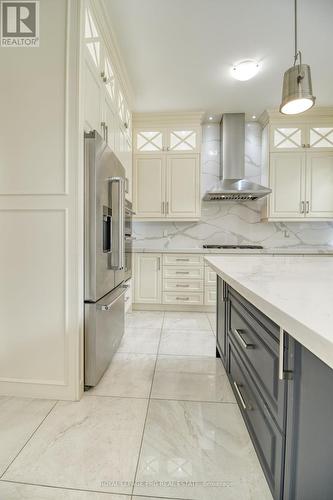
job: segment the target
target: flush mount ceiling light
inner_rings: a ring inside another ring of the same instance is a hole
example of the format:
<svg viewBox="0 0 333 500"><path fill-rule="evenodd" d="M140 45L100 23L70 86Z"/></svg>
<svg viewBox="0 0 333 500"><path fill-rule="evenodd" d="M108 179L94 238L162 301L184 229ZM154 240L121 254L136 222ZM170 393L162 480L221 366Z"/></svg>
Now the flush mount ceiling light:
<svg viewBox="0 0 333 500"><path fill-rule="evenodd" d="M304 112L312 107L315 103L315 98L312 91L311 71L309 65L302 64L302 57L297 45L297 0L294 0L294 7L295 37L294 42L295 46L294 65L287 70L284 75L282 95L282 102L280 108L280 112L284 114L298 114Z"/></svg>
<svg viewBox="0 0 333 500"><path fill-rule="evenodd" d="M258 62L254 60L246 60L234 65L232 69L232 76L236 79L240 81L246 81L254 77L258 72L260 68L260 66Z"/></svg>

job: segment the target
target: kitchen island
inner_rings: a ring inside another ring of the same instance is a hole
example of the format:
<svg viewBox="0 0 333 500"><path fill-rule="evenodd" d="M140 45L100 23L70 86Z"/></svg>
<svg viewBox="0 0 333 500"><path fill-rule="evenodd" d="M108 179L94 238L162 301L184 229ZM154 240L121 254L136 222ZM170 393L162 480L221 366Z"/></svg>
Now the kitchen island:
<svg viewBox="0 0 333 500"><path fill-rule="evenodd" d="M333 414L333 259L329 256L279 256L255 255L231 256L206 256L205 261L217 274L217 353L225 366L237 400L274 498L281 500L329 500L333 498L333 441L331 429Z"/></svg>

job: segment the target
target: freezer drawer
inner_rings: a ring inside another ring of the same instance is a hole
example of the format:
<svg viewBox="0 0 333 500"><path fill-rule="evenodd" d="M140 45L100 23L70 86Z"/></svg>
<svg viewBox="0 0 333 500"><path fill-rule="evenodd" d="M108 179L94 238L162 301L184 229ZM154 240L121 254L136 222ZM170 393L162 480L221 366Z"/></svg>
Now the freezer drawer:
<svg viewBox="0 0 333 500"><path fill-rule="evenodd" d="M85 386L96 386L107 368L121 341L124 331L125 302L124 301L127 286L121 285L114 290L99 301L95 303L85 303L85 371Z"/></svg>

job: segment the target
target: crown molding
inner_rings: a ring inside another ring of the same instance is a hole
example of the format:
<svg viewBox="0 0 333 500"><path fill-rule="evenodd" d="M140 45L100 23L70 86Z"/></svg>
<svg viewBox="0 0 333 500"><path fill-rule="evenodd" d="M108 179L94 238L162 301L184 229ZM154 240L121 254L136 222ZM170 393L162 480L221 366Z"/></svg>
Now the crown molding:
<svg viewBox="0 0 333 500"><path fill-rule="evenodd" d="M332 120L333 118L333 106L321 107L316 107L316 106L307 111L297 115L284 115L280 113L278 109L269 109L264 111L260 116L258 121L260 122L263 127L267 125L268 122L275 121L282 121L296 123L301 123L310 122L314 119Z"/></svg>
<svg viewBox="0 0 333 500"><path fill-rule="evenodd" d="M203 118L205 113L201 111L199 112L141 112L133 113L133 125L136 126L140 125L141 126L149 125L150 126L159 126L176 125L178 124L183 126L187 125L196 126L201 126Z"/></svg>

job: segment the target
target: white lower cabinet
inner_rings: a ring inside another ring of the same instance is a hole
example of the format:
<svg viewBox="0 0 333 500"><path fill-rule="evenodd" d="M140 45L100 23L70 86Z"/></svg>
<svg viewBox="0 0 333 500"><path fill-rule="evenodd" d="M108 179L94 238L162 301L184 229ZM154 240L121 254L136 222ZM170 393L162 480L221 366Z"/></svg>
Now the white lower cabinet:
<svg viewBox="0 0 333 500"><path fill-rule="evenodd" d="M143 253L139 253L135 255L134 277L135 275L135 290L134 303L138 305L155 304L159 304L162 306L168 306L169 311L171 306L176 306L175 310L187 310L188 306L198 307L198 310L204 310L205 306L210 308L216 306L216 275L209 268L205 268L202 255L194 254L182 254L166 253L162 254Z"/></svg>
<svg viewBox="0 0 333 500"><path fill-rule="evenodd" d="M179 292L163 292L163 304L182 305L203 305L203 293Z"/></svg>
<svg viewBox="0 0 333 500"><path fill-rule="evenodd" d="M204 304L207 306L215 306L216 304L217 295L216 292L216 286L214 287L205 287L205 289Z"/></svg>
<svg viewBox="0 0 333 500"><path fill-rule="evenodd" d="M135 254L134 265L134 276L135 286L134 301L135 303L150 304L160 304L162 301L162 297L161 293L162 289L161 266L162 255L160 254L145 253L141 254Z"/></svg>

